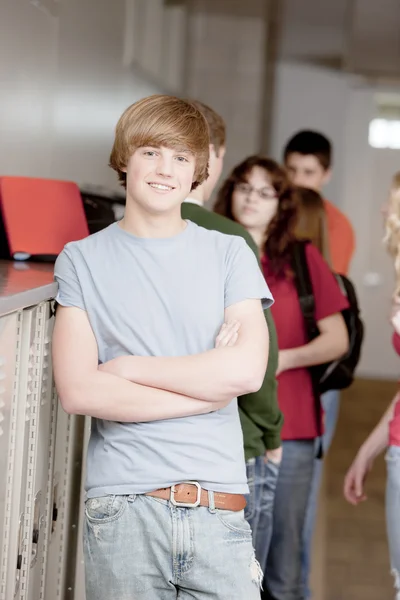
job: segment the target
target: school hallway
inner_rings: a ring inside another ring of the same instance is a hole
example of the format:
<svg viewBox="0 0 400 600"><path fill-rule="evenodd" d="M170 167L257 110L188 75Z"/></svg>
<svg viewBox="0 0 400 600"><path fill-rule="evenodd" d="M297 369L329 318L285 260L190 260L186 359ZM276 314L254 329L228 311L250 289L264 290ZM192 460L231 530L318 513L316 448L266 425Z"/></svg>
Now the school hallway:
<svg viewBox="0 0 400 600"><path fill-rule="evenodd" d="M359 446L378 421L398 387L398 383L375 380L357 380L351 389L343 393L339 421L334 441L327 458L325 476L321 498L318 526L315 542L313 583L314 593L313 600L391 600L395 597L390 571L385 526L384 502L385 498L386 467L383 455L377 460L368 481L366 489L368 500L358 507L351 506L344 500L342 492L344 476Z"/></svg>

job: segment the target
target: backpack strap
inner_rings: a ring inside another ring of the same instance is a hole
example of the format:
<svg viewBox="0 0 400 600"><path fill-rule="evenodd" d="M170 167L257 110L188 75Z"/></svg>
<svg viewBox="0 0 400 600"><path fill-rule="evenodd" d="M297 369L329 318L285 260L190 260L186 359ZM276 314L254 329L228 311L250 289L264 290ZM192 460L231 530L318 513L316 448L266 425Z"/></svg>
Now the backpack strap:
<svg viewBox="0 0 400 600"><path fill-rule="evenodd" d="M306 247L309 241L296 241L293 246L292 261L292 267L294 276L294 280L299 300L301 311L303 315L308 340L311 341L317 337L320 333L315 318L315 302L312 284L308 267L306 252ZM323 458L322 437L322 432L320 428L322 413L319 384L310 368L310 373L312 380L316 414L320 440L316 452L316 458Z"/></svg>
<svg viewBox="0 0 400 600"><path fill-rule="evenodd" d="M313 289L308 267L306 253L306 245L310 242L298 241L293 245L292 266L294 274L294 278L301 309L305 322L308 340L311 341L319 335L318 327L315 318L315 301L313 293Z"/></svg>

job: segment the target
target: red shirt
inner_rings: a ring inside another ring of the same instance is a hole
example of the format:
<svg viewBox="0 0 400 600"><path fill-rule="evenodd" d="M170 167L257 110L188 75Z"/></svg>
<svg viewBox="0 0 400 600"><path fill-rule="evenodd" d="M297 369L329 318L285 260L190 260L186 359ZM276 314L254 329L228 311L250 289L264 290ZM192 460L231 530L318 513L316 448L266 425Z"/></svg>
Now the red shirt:
<svg viewBox="0 0 400 600"><path fill-rule="evenodd" d="M345 214L339 210L336 206L325 200L324 203L327 220L330 254L333 271L340 274L347 275L349 268L351 259L353 255L355 247L355 238L353 229L349 220Z"/></svg>
<svg viewBox="0 0 400 600"><path fill-rule="evenodd" d="M284 423L282 431L282 439L308 439L317 437L319 429L310 373L306 367L283 372L278 377L278 401L284 416ZM302 346L308 343L303 317L294 281L287 278L278 278L270 274L268 268L268 259L264 257L262 263L265 277L275 301L271 308L277 331L279 349L286 349ZM339 312L348 307L347 299L343 295L336 280L329 267L316 248L309 243L306 247L306 254L315 300L315 316L317 321Z"/></svg>
<svg viewBox="0 0 400 600"><path fill-rule="evenodd" d="M396 404L394 410L394 414L392 419L389 424L389 445L400 446L400 399ZM400 355L400 336L395 332L393 333L392 342L393 346L398 355Z"/></svg>

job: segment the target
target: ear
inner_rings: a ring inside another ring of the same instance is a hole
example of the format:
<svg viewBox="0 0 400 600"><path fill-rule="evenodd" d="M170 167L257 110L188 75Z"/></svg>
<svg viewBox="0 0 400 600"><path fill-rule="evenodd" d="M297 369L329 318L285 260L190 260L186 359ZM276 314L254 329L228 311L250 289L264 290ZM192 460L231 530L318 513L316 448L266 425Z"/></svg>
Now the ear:
<svg viewBox="0 0 400 600"><path fill-rule="evenodd" d="M213 156L220 159L224 159L226 152L226 150L225 146L221 146L218 153L216 152L214 144L210 144L209 147L210 157Z"/></svg>
<svg viewBox="0 0 400 600"><path fill-rule="evenodd" d="M216 153L214 144L209 143L209 153L210 159L211 159L217 156Z"/></svg>
<svg viewBox="0 0 400 600"><path fill-rule="evenodd" d="M323 177L322 184L325 185L329 183L331 179L332 175L332 169L330 168L328 168L325 172Z"/></svg>

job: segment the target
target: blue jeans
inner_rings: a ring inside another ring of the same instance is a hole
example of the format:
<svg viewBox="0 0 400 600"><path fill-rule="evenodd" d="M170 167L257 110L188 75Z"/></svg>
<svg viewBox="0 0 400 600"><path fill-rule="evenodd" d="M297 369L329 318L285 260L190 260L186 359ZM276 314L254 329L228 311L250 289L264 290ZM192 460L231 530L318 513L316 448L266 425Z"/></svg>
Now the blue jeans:
<svg viewBox="0 0 400 600"><path fill-rule="evenodd" d="M101 497L87 500L86 504L84 530L84 549L86 580L86 600L260 600L261 571L253 550L251 529L244 517L244 511L236 512L214 509L213 493L209 492L210 507L184 508L174 506L168 501L141 495Z"/></svg>
<svg viewBox="0 0 400 600"><path fill-rule="evenodd" d="M303 600L305 595L301 577L301 562L302 534L304 527L308 500L312 481L315 450L315 440L310 440L283 441L283 454L279 472L275 496L273 516L273 528L265 575L265 588L269 590L275 600Z"/></svg>
<svg viewBox="0 0 400 600"><path fill-rule="evenodd" d="M248 482L250 493L247 499L247 505L245 511L245 516L251 527L253 535L253 543L255 550L257 559L260 564L262 569L265 570L272 533L273 513L274 498L278 479L279 465L271 460L266 460L264 455L248 460L246 465Z"/></svg>
<svg viewBox="0 0 400 600"><path fill-rule="evenodd" d="M310 494L308 502L306 521L303 533L302 562L302 577L307 599L311 599L311 592L309 584L309 579L311 568L312 547L313 537L317 512L318 499L322 477L323 459L316 458L314 462L314 471ZM325 427L322 439L322 445L324 454L326 454L332 442L336 427L339 412L340 400L340 391L336 390L329 390L321 396L321 400L325 415Z"/></svg>
<svg viewBox="0 0 400 600"><path fill-rule="evenodd" d="M387 472L386 503L386 511L387 533L389 545L389 550L392 573L394 577L396 593L395 600L400 600L400 500L400 447L394 446L389 446L386 454Z"/></svg>

